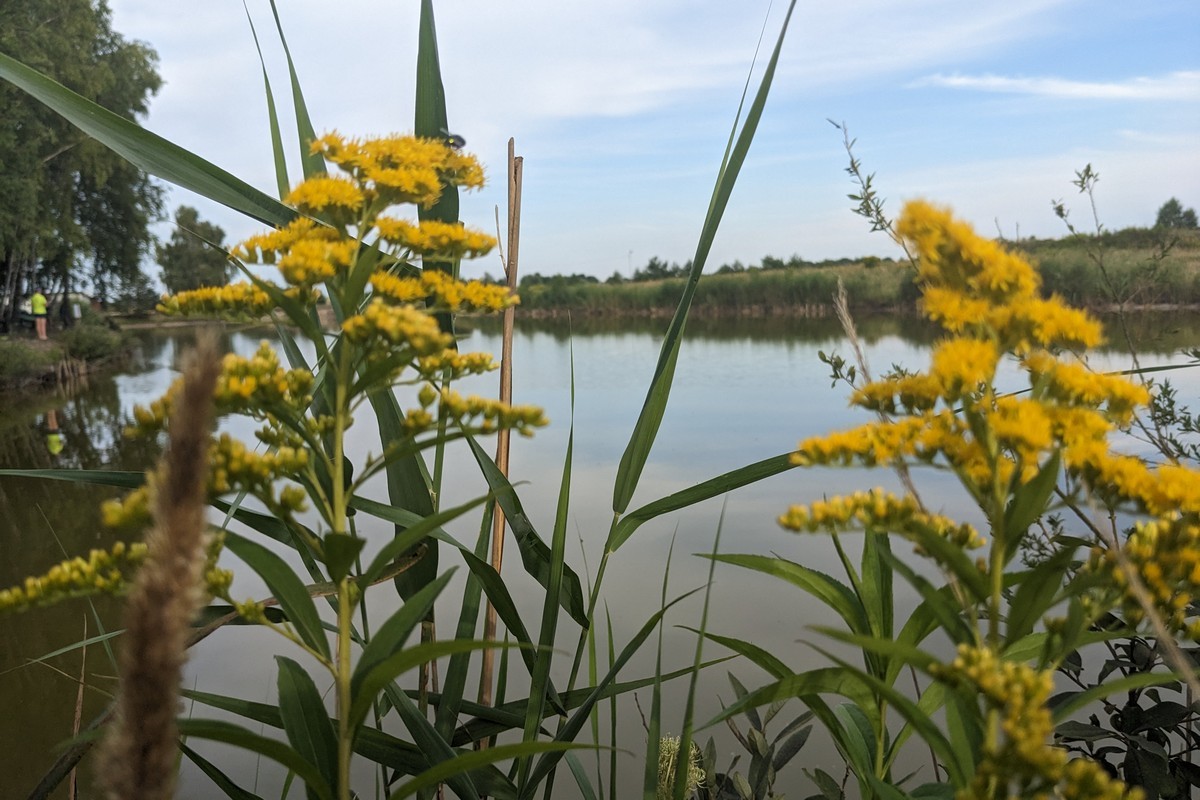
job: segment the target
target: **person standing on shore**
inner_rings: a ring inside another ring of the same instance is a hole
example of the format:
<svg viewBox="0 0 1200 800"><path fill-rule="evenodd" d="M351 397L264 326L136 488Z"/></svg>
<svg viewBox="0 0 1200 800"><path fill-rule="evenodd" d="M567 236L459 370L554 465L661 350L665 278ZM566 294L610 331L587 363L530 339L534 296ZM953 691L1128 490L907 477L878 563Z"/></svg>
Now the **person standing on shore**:
<svg viewBox="0 0 1200 800"><path fill-rule="evenodd" d="M30 300L32 313L35 319L35 326L38 340L47 340L47 299L44 293L44 289L40 285L35 291Z"/></svg>

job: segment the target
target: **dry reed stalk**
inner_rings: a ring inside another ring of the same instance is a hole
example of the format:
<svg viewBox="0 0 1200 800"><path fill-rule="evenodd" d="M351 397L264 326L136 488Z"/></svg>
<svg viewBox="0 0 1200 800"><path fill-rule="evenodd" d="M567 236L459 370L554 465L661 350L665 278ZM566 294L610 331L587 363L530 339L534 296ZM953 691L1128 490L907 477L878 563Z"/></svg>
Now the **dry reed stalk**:
<svg viewBox="0 0 1200 800"><path fill-rule="evenodd" d="M508 144L508 201L507 260L505 264L506 281L510 292L515 292L517 285L523 158L515 156L515 140L510 138ZM512 403L512 357L515 309L511 307L504 310L499 400L507 405ZM494 509L492 540L491 565L499 574L503 561L504 535L506 520L498 502ZM493 698L494 651L486 648L482 654L479 701L483 705L491 705ZM501 473L507 477L509 468L510 432L502 428L498 433L496 465ZM489 598L486 604L483 641L493 641L496 635L497 613Z"/></svg>
<svg viewBox="0 0 1200 800"><path fill-rule="evenodd" d="M175 718L179 710L179 689L192 620L204 601L202 586L206 526L205 517L210 438L213 413L213 393L220 366L214 338L208 335L200 339L184 370L182 389L175 399L169 423L169 444L156 472L150 478L155 522L146 537L147 557L132 586L125 609L125 629L120 656L120 682L113 723L104 740L101 758L101 776L110 800L164 800L171 798L177 771L177 730Z"/></svg>

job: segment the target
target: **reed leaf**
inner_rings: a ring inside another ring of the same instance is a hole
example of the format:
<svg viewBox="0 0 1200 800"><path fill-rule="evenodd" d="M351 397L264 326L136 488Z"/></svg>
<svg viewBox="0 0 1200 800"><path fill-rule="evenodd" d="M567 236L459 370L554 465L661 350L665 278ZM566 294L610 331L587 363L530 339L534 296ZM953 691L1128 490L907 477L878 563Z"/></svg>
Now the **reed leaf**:
<svg viewBox="0 0 1200 800"><path fill-rule="evenodd" d="M238 786L216 766L202 757L194 750L181 742L180 750L192 763L232 800L263 800L261 797Z"/></svg>
<svg viewBox="0 0 1200 800"><path fill-rule="evenodd" d="M190 152L87 99L7 55L0 54L0 77L26 92L62 116L82 131L103 144L143 171L206 197L269 225L285 226L297 216L295 211L224 170Z"/></svg>
<svg viewBox="0 0 1200 800"><path fill-rule="evenodd" d="M739 468L659 499L628 513L617 524L608 542L608 549L615 552L644 523L661 515L685 508L719 495L723 495L742 487L774 476L795 467L791 460L791 453L785 453Z"/></svg>
<svg viewBox="0 0 1200 800"><path fill-rule="evenodd" d="M498 468L493 460L471 436L466 438L484 477L504 512L517 544L525 570L549 592L552 572L556 569L553 553L537 533L523 509L513 486ZM555 594L560 605L583 628L588 627L589 621L583 600L581 583L577 575L564 562L561 566L562 573L560 586Z"/></svg>
<svg viewBox="0 0 1200 800"><path fill-rule="evenodd" d="M330 655L330 649L313 600L308 591L293 570L277 555L261 545L232 532L226 531L225 547L240 558L262 578L295 628L297 633L305 644L328 659Z"/></svg>
<svg viewBox="0 0 1200 800"><path fill-rule="evenodd" d="M277 686L280 715L288 741L301 757L314 766L330 786L337 785L337 737L318 690L309 674L294 660L278 655L274 658L278 666Z"/></svg>
<svg viewBox="0 0 1200 800"><path fill-rule="evenodd" d="M178 723L180 733L185 736L225 743L247 751L257 753L279 763L299 776L310 790L321 800L333 800L332 790L319 771L293 748L277 740L264 737L227 721L196 719L181 719Z"/></svg>
<svg viewBox="0 0 1200 800"><path fill-rule="evenodd" d="M636 488L661 424L669 396L684 329L690 306L723 214L761 117L778 62L786 31L796 3L792 0L789 4L776 44L744 123L719 173L682 297L665 336L656 367L641 411L619 465L614 487L613 510L617 515L625 512Z"/></svg>
<svg viewBox="0 0 1200 800"><path fill-rule="evenodd" d="M299 151L304 179L327 174L323 157L311 152L311 145L316 137L304 98L293 60L286 40L275 0L269 0L280 41L287 61L291 85L293 103L299 140Z"/></svg>
<svg viewBox="0 0 1200 800"><path fill-rule="evenodd" d="M290 181L288 175L286 161L275 100L257 32L248 8L243 1L248 22L262 69L264 85L264 92L267 105L269 129L271 140L278 194L281 201L286 197L290 190Z"/></svg>

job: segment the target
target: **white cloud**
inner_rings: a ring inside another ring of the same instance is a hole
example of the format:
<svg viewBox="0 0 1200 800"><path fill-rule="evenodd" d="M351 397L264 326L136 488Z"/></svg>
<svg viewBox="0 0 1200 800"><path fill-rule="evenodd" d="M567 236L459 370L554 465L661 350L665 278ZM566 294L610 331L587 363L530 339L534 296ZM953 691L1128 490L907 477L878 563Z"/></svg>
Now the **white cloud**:
<svg viewBox="0 0 1200 800"><path fill-rule="evenodd" d="M932 86L936 87L1070 99L1107 100L1166 100L1183 101L1200 99L1200 71L1180 71L1157 77L1138 77L1120 81L1099 82L1074 80L1052 77L1010 77L988 74L976 76L955 74L947 75L935 74L910 83L910 87Z"/></svg>

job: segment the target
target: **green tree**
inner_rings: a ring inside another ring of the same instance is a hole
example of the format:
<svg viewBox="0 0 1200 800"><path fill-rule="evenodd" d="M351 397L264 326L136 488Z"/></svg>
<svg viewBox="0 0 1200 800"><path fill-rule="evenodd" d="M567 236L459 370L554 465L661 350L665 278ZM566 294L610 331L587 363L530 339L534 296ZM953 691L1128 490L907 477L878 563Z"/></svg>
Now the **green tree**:
<svg viewBox="0 0 1200 800"><path fill-rule="evenodd" d="M227 284L231 276L232 264L224 251L210 245L223 246L225 233L218 225L200 220L197 210L188 206L180 206L175 213L175 228L168 243L158 245L156 249L157 262L162 269L162 280L168 292L172 294L205 286L217 286Z"/></svg>
<svg viewBox="0 0 1200 800"><path fill-rule="evenodd" d="M138 266L152 244L149 223L161 215L161 189L144 174L15 87L0 82L0 162L5 166L0 172L0 320L12 320L21 294L35 281L55 290L88 281L101 301L145 290L147 283ZM160 87L156 53L144 43L128 41L111 29L111 14L105 0L5 0L0 5L0 50L59 81L66 87L127 118L136 120L147 113L149 99Z"/></svg>
<svg viewBox="0 0 1200 800"><path fill-rule="evenodd" d="M1196 211L1191 208L1185 209L1177 198L1172 197L1160 207L1156 217L1155 228L1184 229L1195 229L1199 227Z"/></svg>

